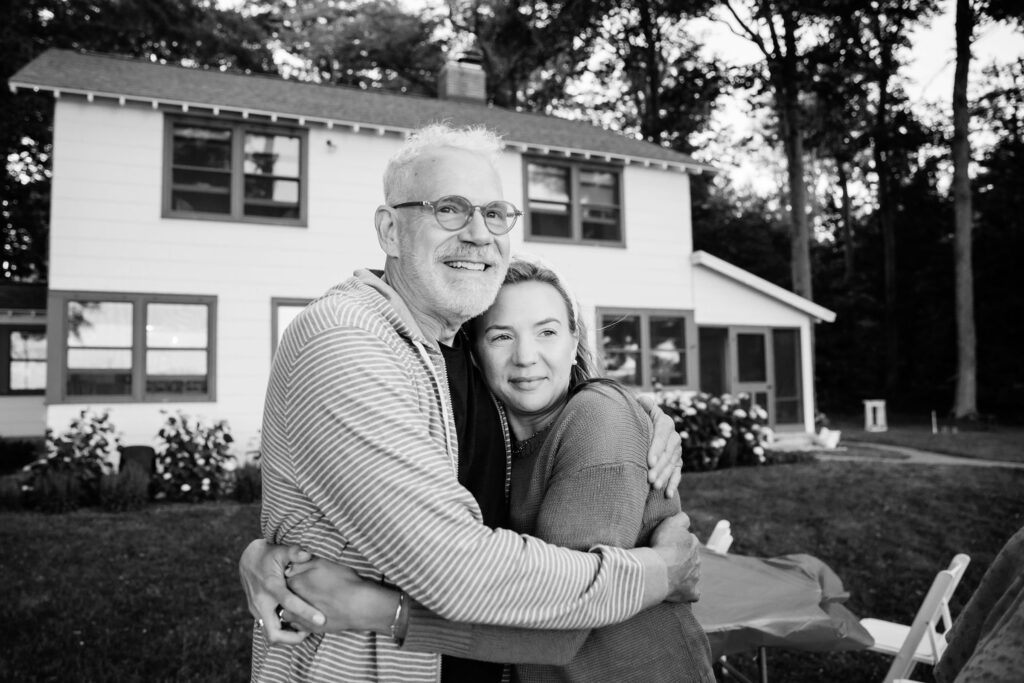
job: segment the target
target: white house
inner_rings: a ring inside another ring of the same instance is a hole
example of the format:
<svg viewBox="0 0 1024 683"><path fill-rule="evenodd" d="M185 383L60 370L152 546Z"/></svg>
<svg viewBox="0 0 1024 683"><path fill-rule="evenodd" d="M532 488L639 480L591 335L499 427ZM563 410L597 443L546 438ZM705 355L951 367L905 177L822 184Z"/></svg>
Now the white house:
<svg viewBox="0 0 1024 683"><path fill-rule="evenodd" d="M382 198L383 165L409 132L426 123L483 124L503 134L508 145L500 161L506 198L524 209L526 216L512 233L512 248L541 256L560 267L579 296L610 374L633 386L755 393L778 429L807 432L813 429L811 333L814 322L834 320L834 313L692 248L689 176L713 170L688 156L579 122L495 108L483 103L483 72L475 64L451 63L442 80L444 95L435 99L164 65L113 56L50 49L10 78L10 88L52 92L55 100L45 423L59 430L83 407L109 408L127 443L151 443L167 409L229 421L241 450L256 446L270 361L279 333L300 307L359 267L383 265L371 219Z"/></svg>

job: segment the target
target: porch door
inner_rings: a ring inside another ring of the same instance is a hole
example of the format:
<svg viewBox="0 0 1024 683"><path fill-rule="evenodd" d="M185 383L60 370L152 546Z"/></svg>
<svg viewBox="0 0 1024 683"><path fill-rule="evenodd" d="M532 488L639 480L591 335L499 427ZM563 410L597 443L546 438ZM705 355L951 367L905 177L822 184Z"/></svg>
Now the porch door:
<svg viewBox="0 0 1024 683"><path fill-rule="evenodd" d="M730 346L734 351L733 375L732 388L735 393L745 392L750 394L755 402L768 412L768 424L774 425L776 420L775 412L773 367L769 361L772 357L772 336L770 330L765 328L732 327L730 331Z"/></svg>

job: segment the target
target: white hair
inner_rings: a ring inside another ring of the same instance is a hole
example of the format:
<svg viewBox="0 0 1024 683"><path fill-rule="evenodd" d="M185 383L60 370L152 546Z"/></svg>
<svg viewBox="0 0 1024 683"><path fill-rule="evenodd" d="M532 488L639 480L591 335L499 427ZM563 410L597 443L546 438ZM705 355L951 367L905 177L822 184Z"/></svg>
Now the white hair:
<svg viewBox="0 0 1024 683"><path fill-rule="evenodd" d="M470 126L459 128L454 128L445 123L433 123L415 131L406 141L396 154L389 159L385 168L383 179L385 202L390 204L405 198L396 196L409 182L414 163L427 152L441 148L453 148L481 155L493 166L496 166L497 160L504 146L502 139L499 135L483 126Z"/></svg>

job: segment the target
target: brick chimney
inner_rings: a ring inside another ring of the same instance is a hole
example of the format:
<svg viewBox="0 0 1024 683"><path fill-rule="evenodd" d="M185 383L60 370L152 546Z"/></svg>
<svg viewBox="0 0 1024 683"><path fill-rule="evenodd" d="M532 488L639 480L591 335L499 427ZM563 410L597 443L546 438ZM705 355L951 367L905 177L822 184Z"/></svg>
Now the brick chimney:
<svg viewBox="0 0 1024 683"><path fill-rule="evenodd" d="M448 60L439 73L438 94L439 99L484 103L486 102L486 75L481 64L482 58L481 54L475 49L470 49L456 59Z"/></svg>

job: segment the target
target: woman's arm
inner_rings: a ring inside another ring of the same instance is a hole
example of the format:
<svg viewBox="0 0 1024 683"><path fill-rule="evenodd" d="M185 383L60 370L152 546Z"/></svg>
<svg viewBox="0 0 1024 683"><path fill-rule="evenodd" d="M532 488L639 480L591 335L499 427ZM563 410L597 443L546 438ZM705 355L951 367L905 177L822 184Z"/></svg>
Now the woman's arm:
<svg viewBox="0 0 1024 683"><path fill-rule="evenodd" d="M538 538L584 551L597 543L632 548L645 525L645 510L650 489L646 464L651 426L633 402L616 388L599 387L582 391L567 405L563 426L552 438L553 475L543 496L536 532ZM418 605L410 603L405 631L405 647L411 650L435 652L480 660L522 663L563 664L571 660L586 639L589 630L543 630L449 622ZM367 630L390 633L398 602L398 592L361 580L348 568L318 559L314 569L289 578L289 587L328 617L324 626L297 621L299 629L314 631ZM678 510L678 503L665 501L661 504Z"/></svg>

